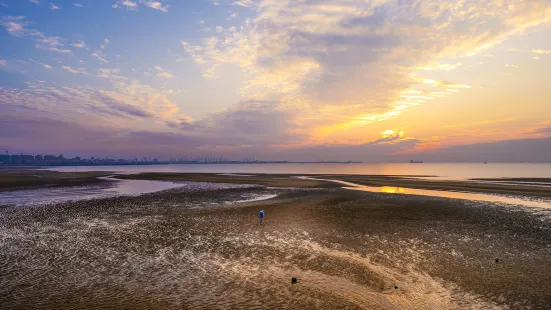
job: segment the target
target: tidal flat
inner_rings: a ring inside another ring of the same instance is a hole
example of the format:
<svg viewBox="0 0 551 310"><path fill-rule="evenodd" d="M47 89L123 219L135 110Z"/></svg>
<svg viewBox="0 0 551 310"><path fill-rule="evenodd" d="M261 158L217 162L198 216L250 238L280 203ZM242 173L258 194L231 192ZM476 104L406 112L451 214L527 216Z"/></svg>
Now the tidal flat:
<svg viewBox="0 0 551 310"><path fill-rule="evenodd" d="M5 309L292 309L546 309L551 301L551 210L447 198L352 191L340 188L336 184L278 175L251 176L194 176L194 181L249 184L254 186L210 188L206 187L178 188L136 196L126 196L29 206L5 206L0 208L0 304ZM260 209L266 210L265 225L259 225L256 215ZM246 202L242 197L273 197L267 200ZM189 182L189 176L161 178Z"/></svg>

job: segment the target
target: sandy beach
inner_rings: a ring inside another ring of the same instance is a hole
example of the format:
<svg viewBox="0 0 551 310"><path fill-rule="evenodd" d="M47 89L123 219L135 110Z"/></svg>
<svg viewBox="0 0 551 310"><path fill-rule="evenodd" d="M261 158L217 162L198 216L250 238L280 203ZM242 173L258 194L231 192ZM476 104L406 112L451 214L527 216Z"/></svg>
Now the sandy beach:
<svg viewBox="0 0 551 310"><path fill-rule="evenodd" d="M234 309L545 309L551 302L551 213L547 210L538 210L458 199L350 191L331 184L278 176L250 177L204 175L194 176L195 180L216 179L251 184L255 187L218 189L174 189L132 197L119 197L24 207L7 206L0 208L0 302L2 309ZM241 202L243 195L272 195L270 200ZM256 214L261 208L266 211L265 225L259 225Z"/></svg>

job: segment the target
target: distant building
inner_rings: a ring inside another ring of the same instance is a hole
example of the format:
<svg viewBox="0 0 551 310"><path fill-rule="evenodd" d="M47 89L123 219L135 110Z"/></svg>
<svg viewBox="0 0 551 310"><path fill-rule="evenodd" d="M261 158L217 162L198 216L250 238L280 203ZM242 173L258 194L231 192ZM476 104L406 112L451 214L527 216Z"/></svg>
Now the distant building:
<svg viewBox="0 0 551 310"><path fill-rule="evenodd" d="M1 156L0 154L0 164L9 164L11 163L11 159L10 155L6 154L2 154Z"/></svg>
<svg viewBox="0 0 551 310"><path fill-rule="evenodd" d="M14 164L21 164L21 156L19 155L11 155L11 163Z"/></svg>
<svg viewBox="0 0 551 310"><path fill-rule="evenodd" d="M42 155L36 155L35 158L36 161L42 161L44 159Z"/></svg>
<svg viewBox="0 0 551 310"><path fill-rule="evenodd" d="M21 155L21 162L23 163L27 163L34 162L34 156L30 155Z"/></svg>

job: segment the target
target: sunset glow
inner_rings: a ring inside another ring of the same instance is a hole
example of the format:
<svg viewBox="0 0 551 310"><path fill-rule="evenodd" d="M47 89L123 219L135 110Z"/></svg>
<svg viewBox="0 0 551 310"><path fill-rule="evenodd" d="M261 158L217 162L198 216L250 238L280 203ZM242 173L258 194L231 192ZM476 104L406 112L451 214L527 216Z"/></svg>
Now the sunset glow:
<svg viewBox="0 0 551 310"><path fill-rule="evenodd" d="M46 152L79 155L126 157L199 155L299 160L349 160L376 161L408 160L411 155L436 161L459 160L548 160L551 155L551 89L548 75L551 70L551 4L548 0L414 1L373 0L295 1L269 0L207 0L173 1L127 0L75 1L0 0L0 147L11 152ZM527 159L526 153L539 154Z"/></svg>

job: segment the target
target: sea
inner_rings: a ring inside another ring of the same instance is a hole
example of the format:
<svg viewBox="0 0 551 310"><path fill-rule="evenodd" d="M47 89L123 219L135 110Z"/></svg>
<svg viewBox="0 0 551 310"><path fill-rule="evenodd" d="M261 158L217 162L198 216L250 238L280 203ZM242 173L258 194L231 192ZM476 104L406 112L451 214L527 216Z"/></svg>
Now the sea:
<svg viewBox="0 0 551 310"><path fill-rule="evenodd" d="M147 165L100 166L55 167L47 169L65 172L106 171L128 174L147 172L214 173L224 173L247 174L256 173L279 174L347 174L376 175L402 175L424 177L428 176L448 180L463 180L477 178L551 178L551 163L490 163L419 163L337 163L273 164L201 164Z"/></svg>

